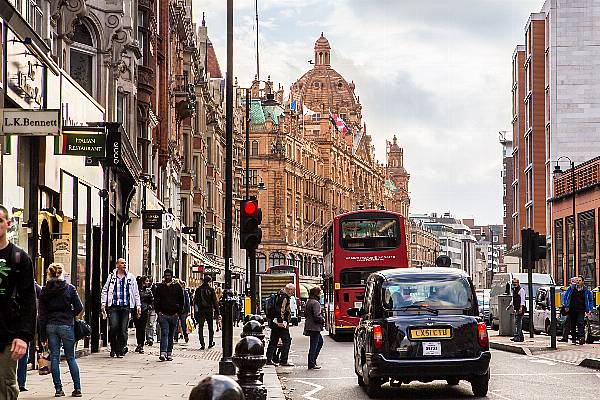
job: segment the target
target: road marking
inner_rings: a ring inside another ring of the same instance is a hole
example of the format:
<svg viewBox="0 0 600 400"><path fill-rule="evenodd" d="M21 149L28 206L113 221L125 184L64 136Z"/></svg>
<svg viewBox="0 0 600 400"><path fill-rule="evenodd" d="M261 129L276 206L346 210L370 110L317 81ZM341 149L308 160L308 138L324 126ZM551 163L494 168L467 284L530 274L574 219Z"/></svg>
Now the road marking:
<svg viewBox="0 0 600 400"><path fill-rule="evenodd" d="M579 375L600 375L592 372L551 372L549 373L492 373L491 376L569 376L574 375L572 376Z"/></svg>
<svg viewBox="0 0 600 400"><path fill-rule="evenodd" d="M319 400L318 398L312 397L312 395L318 392L324 388L325 387L314 383L308 382L301 380L295 380L298 382L314 387L315 389L305 393L302 397L308 400Z"/></svg>
<svg viewBox="0 0 600 400"><path fill-rule="evenodd" d="M349 376L345 377L304 377L301 379L306 380L337 380L352 379L356 379L356 376Z"/></svg>
<svg viewBox="0 0 600 400"><path fill-rule="evenodd" d="M489 394L490 393L495 396L503 400L513 400L510 398L505 396L498 393L494 391L489 390Z"/></svg>

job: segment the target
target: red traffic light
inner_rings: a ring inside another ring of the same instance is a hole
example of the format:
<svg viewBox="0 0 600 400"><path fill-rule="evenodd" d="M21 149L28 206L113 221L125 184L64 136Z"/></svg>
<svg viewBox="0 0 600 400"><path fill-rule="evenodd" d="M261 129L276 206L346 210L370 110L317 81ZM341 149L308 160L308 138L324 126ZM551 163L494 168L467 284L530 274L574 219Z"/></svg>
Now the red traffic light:
<svg viewBox="0 0 600 400"><path fill-rule="evenodd" d="M254 201L248 201L243 204L243 211L246 216L252 216L256 213L258 209L258 204Z"/></svg>

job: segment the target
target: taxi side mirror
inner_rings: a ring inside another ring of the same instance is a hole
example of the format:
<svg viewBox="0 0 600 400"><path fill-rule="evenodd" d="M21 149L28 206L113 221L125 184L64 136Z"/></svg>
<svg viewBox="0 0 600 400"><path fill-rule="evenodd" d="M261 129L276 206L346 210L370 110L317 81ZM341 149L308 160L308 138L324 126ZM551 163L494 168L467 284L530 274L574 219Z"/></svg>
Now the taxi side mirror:
<svg viewBox="0 0 600 400"><path fill-rule="evenodd" d="M347 314L352 317L361 317L362 315L361 309L357 308L350 308L347 310Z"/></svg>

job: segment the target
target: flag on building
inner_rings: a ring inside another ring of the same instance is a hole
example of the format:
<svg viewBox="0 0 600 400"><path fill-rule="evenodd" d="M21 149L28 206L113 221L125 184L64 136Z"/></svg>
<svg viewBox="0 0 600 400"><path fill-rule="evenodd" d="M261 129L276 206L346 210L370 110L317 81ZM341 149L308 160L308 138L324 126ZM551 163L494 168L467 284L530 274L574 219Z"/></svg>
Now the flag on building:
<svg viewBox="0 0 600 400"><path fill-rule="evenodd" d="M329 116L329 120L332 124L338 133L340 133L344 135L350 134L352 133L352 129L345 122L341 117L336 114L331 114L330 112Z"/></svg>

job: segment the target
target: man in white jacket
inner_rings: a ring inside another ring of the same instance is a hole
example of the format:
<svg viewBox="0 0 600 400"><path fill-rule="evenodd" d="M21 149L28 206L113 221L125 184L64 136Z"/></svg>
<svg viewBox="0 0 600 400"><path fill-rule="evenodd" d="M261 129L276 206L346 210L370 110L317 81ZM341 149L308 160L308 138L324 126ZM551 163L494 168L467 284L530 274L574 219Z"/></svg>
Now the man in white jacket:
<svg viewBox="0 0 600 400"><path fill-rule="evenodd" d="M138 318L141 313L141 304L139 292L136 280L134 275L126 270L126 262L123 258L119 258L116 262L116 268L109 276L102 290L102 301L101 308L103 316L106 318L108 310L109 334L109 341L111 345L110 357L122 358L126 350L128 335L127 329L130 316L135 307Z"/></svg>

